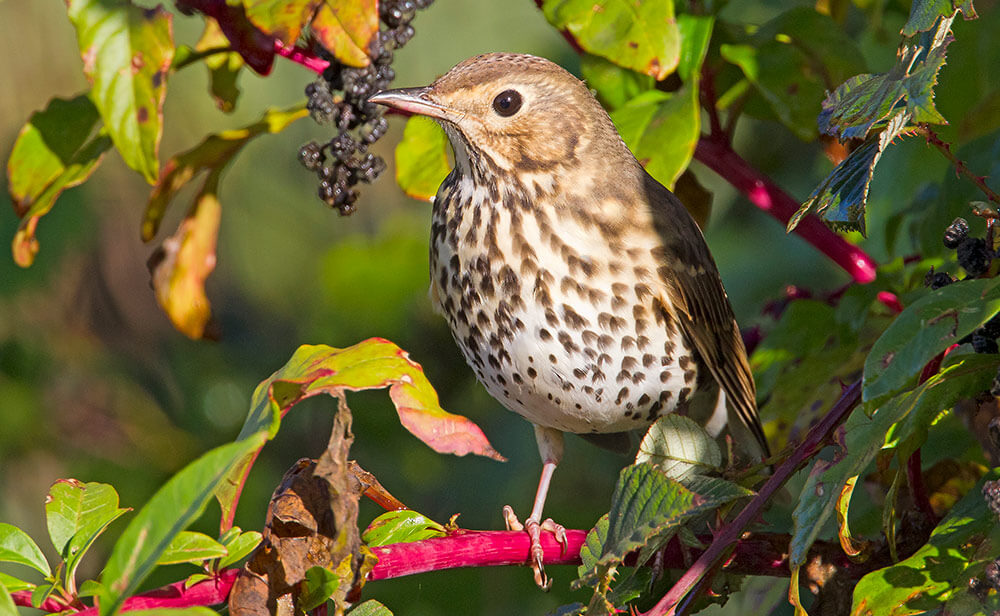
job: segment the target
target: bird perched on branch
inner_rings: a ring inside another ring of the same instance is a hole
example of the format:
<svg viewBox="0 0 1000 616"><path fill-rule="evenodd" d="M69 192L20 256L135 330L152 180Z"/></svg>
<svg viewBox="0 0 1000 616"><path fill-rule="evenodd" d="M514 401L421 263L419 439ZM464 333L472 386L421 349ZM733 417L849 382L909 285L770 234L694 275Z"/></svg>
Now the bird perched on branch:
<svg viewBox="0 0 1000 616"><path fill-rule="evenodd" d="M585 84L551 61L529 55L486 54L463 61L427 87L382 91L368 100L438 121L447 134L455 153L455 167L438 190L433 205L430 253L432 303L447 319L456 342L478 378L495 399L533 424L543 466L534 505L523 527L506 507L508 525L528 531L536 582L545 588L540 533L547 529L564 539L563 527L541 517L552 473L563 456L564 431L599 440L647 426L663 414L686 410L700 400L716 412L712 424L723 424L727 416L736 417L734 435L750 451L766 455L767 445L757 414L754 383L741 336L712 256L696 223L674 194L650 176L625 145L609 117Z"/></svg>

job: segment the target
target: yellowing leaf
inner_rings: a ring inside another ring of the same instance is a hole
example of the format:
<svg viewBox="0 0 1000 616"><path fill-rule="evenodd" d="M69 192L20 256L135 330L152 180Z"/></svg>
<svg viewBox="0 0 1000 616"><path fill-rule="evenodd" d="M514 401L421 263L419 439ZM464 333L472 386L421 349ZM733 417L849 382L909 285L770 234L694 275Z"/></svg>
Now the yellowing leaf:
<svg viewBox="0 0 1000 616"><path fill-rule="evenodd" d="M448 142L446 135L436 121L422 116L414 116L409 119L404 130L403 138L395 150L396 178L400 187L407 195L417 199L428 201L434 196L451 169L447 156Z"/></svg>
<svg viewBox="0 0 1000 616"><path fill-rule="evenodd" d="M348 66L362 67L370 64L368 49L370 41L378 33L378 13L376 0L352 0L346 1L326 0L320 7L311 24L311 30L321 44L339 60Z"/></svg>

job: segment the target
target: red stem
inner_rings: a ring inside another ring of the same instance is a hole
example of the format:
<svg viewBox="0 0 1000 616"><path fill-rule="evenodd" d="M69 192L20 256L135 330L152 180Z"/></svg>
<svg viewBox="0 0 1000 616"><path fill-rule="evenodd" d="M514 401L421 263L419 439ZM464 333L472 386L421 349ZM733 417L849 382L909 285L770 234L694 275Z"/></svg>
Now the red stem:
<svg viewBox="0 0 1000 616"><path fill-rule="evenodd" d="M709 547L650 611L643 616L662 616L685 612L695 598L699 595L708 576L738 541L747 527L757 519L764 507L787 480L808 460L818 453L827 443L834 430L842 423L858 404L861 398L861 382L859 381L849 387L822 420L809 431L802 444L794 448L791 455L779 466L757 494L732 522L723 527Z"/></svg>
<svg viewBox="0 0 1000 616"><path fill-rule="evenodd" d="M740 191L755 205L785 224L799 208L799 203L734 151L728 142L718 137L704 136L697 143L694 158L714 171ZM860 248L848 242L831 230L815 215L807 215L793 231L821 251L850 274L856 282L863 284L873 281L876 276L876 262Z"/></svg>
<svg viewBox="0 0 1000 616"><path fill-rule="evenodd" d="M274 44L274 50L277 55L287 58L291 61L301 65L317 74L321 74L330 64L330 62L317 56L308 50L297 46L290 46L286 45L279 39L275 39Z"/></svg>

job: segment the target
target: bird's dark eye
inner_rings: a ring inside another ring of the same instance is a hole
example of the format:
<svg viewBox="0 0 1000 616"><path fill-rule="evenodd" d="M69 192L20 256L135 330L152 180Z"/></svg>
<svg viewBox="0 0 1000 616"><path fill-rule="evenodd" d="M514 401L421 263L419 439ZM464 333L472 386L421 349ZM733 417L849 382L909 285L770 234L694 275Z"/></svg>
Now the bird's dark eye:
<svg viewBox="0 0 1000 616"><path fill-rule="evenodd" d="M494 110L502 117L508 117L514 115L520 108L522 104L522 99L520 94L515 90L505 90L494 98L492 105Z"/></svg>

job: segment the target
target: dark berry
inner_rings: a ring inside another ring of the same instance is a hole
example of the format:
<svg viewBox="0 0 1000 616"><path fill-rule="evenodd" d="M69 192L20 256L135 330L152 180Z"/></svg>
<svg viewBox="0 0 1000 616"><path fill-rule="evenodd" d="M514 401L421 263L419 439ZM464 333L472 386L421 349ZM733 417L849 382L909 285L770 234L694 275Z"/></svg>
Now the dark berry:
<svg viewBox="0 0 1000 616"><path fill-rule="evenodd" d="M948 274L944 272L935 272L932 270L925 275L924 284L934 290L938 289L953 283L955 280Z"/></svg>
<svg viewBox="0 0 1000 616"><path fill-rule="evenodd" d="M982 354L995 354L1000 353L1000 348L998 348L997 340L988 338L980 334L980 330L978 330L972 334L971 341L974 352Z"/></svg>
<svg viewBox="0 0 1000 616"><path fill-rule="evenodd" d="M987 248L985 240L981 238L973 238L967 237L958 245L956 253L959 264L963 267L970 277L978 277L987 271L994 256L993 252Z"/></svg>
<svg viewBox="0 0 1000 616"><path fill-rule="evenodd" d="M1000 480L992 480L985 483L982 489L983 496L988 507L995 515L1000 516Z"/></svg>
<svg viewBox="0 0 1000 616"><path fill-rule="evenodd" d="M994 339L1000 338L1000 313L997 313L982 326L982 335L988 338Z"/></svg>
<svg viewBox="0 0 1000 616"><path fill-rule="evenodd" d="M954 220L946 229L944 234L943 241L946 248L952 249L956 249L963 240L968 236L969 226L967 221L960 217Z"/></svg>
<svg viewBox="0 0 1000 616"><path fill-rule="evenodd" d="M299 160L309 171L317 171L325 160L325 156L320 145L314 142L309 142L301 147L299 151Z"/></svg>
<svg viewBox="0 0 1000 616"><path fill-rule="evenodd" d="M994 560L987 565L984 572L983 577L988 584L995 590L1000 591L1000 562Z"/></svg>

